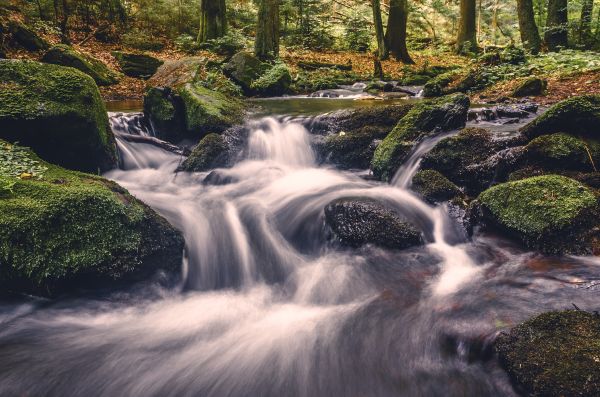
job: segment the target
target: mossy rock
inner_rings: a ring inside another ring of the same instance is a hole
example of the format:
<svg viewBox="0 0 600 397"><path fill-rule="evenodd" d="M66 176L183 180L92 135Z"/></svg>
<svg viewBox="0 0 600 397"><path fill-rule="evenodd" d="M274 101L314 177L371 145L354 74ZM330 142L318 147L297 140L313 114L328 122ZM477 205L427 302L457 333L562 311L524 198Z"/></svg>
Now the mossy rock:
<svg viewBox="0 0 600 397"><path fill-rule="evenodd" d="M23 23L14 20L9 23L8 29L12 36L12 39L21 46L30 51L38 51L45 50L49 48L49 44L43 39L35 32Z"/></svg>
<svg viewBox="0 0 600 397"><path fill-rule="evenodd" d="M452 70L445 73L443 73L428 81L425 85L423 89L423 96L427 98L439 97L444 95L448 93L447 87L461 75L461 71Z"/></svg>
<svg viewBox="0 0 600 397"><path fill-rule="evenodd" d="M0 138L13 142L18 142L32 148L44 159L67 168L93 172L104 171L114 167L117 161L115 140L109 126L107 113L96 85L90 77L74 69L31 61L4 60L0 62Z"/></svg>
<svg viewBox="0 0 600 397"><path fill-rule="evenodd" d="M527 62L526 54L523 48L512 45L509 45L502 50L500 54L501 59L503 63L508 63L513 65L517 65L522 64Z"/></svg>
<svg viewBox="0 0 600 397"><path fill-rule="evenodd" d="M513 381L524 394L532 396L573 396L590 397L600 395L600 316L580 310L569 310L543 313L515 327L508 332L500 334L494 344L501 363Z"/></svg>
<svg viewBox="0 0 600 397"><path fill-rule="evenodd" d="M470 102L468 97L462 94L453 95L419 103L412 108L406 116L402 118L396 126L377 148L371 164L374 175L379 179L384 180L392 178L395 172L407 157L414 146L421 140L426 137L442 131L446 131L462 127L465 123Z"/></svg>
<svg viewBox="0 0 600 397"><path fill-rule="evenodd" d="M586 95L567 99L558 103L550 108L543 114L522 128L521 131L524 135L531 139L541 135L550 134L559 132L590 137L600 139L600 95Z"/></svg>
<svg viewBox="0 0 600 397"><path fill-rule="evenodd" d="M261 96L280 96L288 93L292 82L292 78L288 67L283 63L278 63L273 66L258 78L251 83L251 90Z"/></svg>
<svg viewBox="0 0 600 397"><path fill-rule="evenodd" d="M453 183L440 173L434 170L420 170L414 175L412 182L412 189L428 201L432 203L442 202L451 200L462 195L461 190Z"/></svg>
<svg viewBox="0 0 600 397"><path fill-rule="evenodd" d="M528 166L535 166L540 167L546 170L580 170L590 172L594 170L595 162L600 161L600 149L598 143L587 143L581 139L564 133L555 133L557 134L544 135L536 138L527 144L524 156L524 160Z"/></svg>
<svg viewBox="0 0 600 397"><path fill-rule="evenodd" d="M543 94L547 87L547 80L537 77L533 76L526 79L519 84L512 92L511 96L516 97L535 96Z"/></svg>
<svg viewBox="0 0 600 397"><path fill-rule="evenodd" d="M527 246L550 254L573 253L590 253L591 249L590 239L597 223L598 207L597 199L591 189L572 179L556 175L544 175L501 184L493 187L480 194L478 200L481 207L481 215L486 223L499 227L520 240Z"/></svg>
<svg viewBox="0 0 600 397"><path fill-rule="evenodd" d="M420 231L400 215L380 202L369 198L341 198L333 201L326 206L324 211L326 224L332 231L336 239L344 246L357 247L367 244L371 244L386 248L397 249L404 249L422 244L423 240Z"/></svg>
<svg viewBox="0 0 600 397"><path fill-rule="evenodd" d="M92 57L82 53L67 45L60 44L51 48L42 58L42 62L75 68L92 77L98 86L104 86L118 83L119 79L119 74L111 70L102 62Z"/></svg>
<svg viewBox="0 0 600 397"><path fill-rule="evenodd" d="M192 82L196 82L200 80L199 71L206 65L207 61L204 57L187 57L175 60L167 60L159 67L151 78L147 81L148 87L168 87L172 88Z"/></svg>
<svg viewBox="0 0 600 397"><path fill-rule="evenodd" d="M205 136L194 148L189 157L178 167L177 171L198 172L208 171L215 168L227 166L228 162L228 146L223 137L218 134L212 133Z"/></svg>
<svg viewBox="0 0 600 397"><path fill-rule="evenodd" d="M115 51L111 53L117 61L123 73L127 76L146 79L151 77L164 62L152 56L145 54L139 54L119 51Z"/></svg>
<svg viewBox="0 0 600 397"><path fill-rule="evenodd" d="M269 69L269 65L261 61L253 55L247 52L242 51L232 56L230 60L223 66L223 70L226 75L242 88L247 95L251 95L255 92L251 85L262 76Z"/></svg>
<svg viewBox="0 0 600 397"><path fill-rule="evenodd" d="M153 211L115 183L99 177L65 169L45 162L27 149L0 141L0 188L0 223L0 290L16 292L27 292L45 295L59 294L73 288L105 285L115 280L135 279L149 275L160 268L171 271L180 269L184 242L181 234Z"/></svg>

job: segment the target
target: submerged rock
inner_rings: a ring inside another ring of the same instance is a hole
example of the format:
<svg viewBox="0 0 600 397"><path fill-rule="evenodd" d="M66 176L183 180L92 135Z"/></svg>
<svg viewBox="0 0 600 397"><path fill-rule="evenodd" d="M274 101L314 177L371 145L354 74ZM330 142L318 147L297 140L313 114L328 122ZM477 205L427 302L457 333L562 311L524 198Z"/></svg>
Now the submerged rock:
<svg viewBox="0 0 600 397"><path fill-rule="evenodd" d="M403 249L422 244L423 240L420 231L399 214L374 199L366 198L345 198L332 201L325 208L325 222L342 245L353 247L357 247L367 244L372 244L386 248L397 249Z"/></svg>
<svg viewBox="0 0 600 397"><path fill-rule="evenodd" d="M585 396L590 397L600 395L600 316L579 310L543 313L515 327L508 332L500 334L495 341L495 347L502 365L516 384L527 394L533 396Z"/></svg>
<svg viewBox="0 0 600 397"><path fill-rule="evenodd" d="M533 76L528 78L519 84L513 91L512 96L517 97L534 96L542 94L546 90L547 84L547 80L537 77Z"/></svg>
<svg viewBox="0 0 600 397"><path fill-rule="evenodd" d="M439 132L460 128L465 125L468 110L470 102L467 96L460 94L450 96L428 101L424 101L414 106L406 116L402 118L396 126L377 148L371 164L374 175L379 179L386 180L392 178L395 172L408 156L413 148L421 139Z"/></svg>
<svg viewBox="0 0 600 397"><path fill-rule="evenodd" d="M546 175L500 184L485 191L479 195L480 215L485 224L497 227L523 242L527 246L550 254L571 253L590 253L597 230L598 201L591 189L572 179L556 175Z"/></svg>
<svg viewBox="0 0 600 397"><path fill-rule="evenodd" d="M30 51L35 51L46 50L49 46L49 44L30 28L24 24L20 22L14 20L9 23L8 30L11 33L13 40L21 46Z"/></svg>
<svg viewBox="0 0 600 397"><path fill-rule="evenodd" d="M71 67L75 68L92 77L96 83L100 86L116 84L119 80L119 75L115 72L111 70L102 62L88 55L82 53L67 45L60 44L53 47L42 57L42 62Z"/></svg>
<svg viewBox="0 0 600 397"><path fill-rule="evenodd" d="M119 64L124 74L131 77L144 78L149 78L156 73L157 70L164 62L147 54L140 54L118 51L114 51L112 54Z"/></svg>
<svg viewBox="0 0 600 397"><path fill-rule="evenodd" d="M462 195L461 190L453 183L440 173L434 170L421 170L416 173L412 181L412 189L428 201L432 203L448 201L453 199Z"/></svg>
<svg viewBox="0 0 600 397"><path fill-rule="evenodd" d="M44 64L32 61L1 60L0 68L0 138L25 145L32 148L45 160L72 169L93 172L108 170L116 165L117 159L114 137L109 127L107 113L96 85L90 77L74 69L55 65Z"/></svg>
<svg viewBox="0 0 600 397"><path fill-rule="evenodd" d="M66 170L42 161L29 150L0 141L0 290L16 292L30 292L44 295L61 293L73 288L85 286L97 286L116 280L135 279L149 275L158 269L178 270L182 262L183 237L161 217L114 182L96 176Z"/></svg>
<svg viewBox="0 0 600 397"><path fill-rule="evenodd" d="M189 157L178 167L177 171L198 172L207 171L214 168L223 167L228 164L228 145L222 136L214 133L212 133L205 136L193 150Z"/></svg>

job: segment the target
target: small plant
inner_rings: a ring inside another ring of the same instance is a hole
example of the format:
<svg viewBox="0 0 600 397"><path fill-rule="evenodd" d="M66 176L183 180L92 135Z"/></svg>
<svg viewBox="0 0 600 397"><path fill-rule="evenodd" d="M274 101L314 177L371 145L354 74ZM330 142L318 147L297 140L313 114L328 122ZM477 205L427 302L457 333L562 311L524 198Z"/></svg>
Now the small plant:
<svg viewBox="0 0 600 397"><path fill-rule="evenodd" d="M219 38L215 39L209 40L205 43L200 44L199 48L203 49L222 55L232 55L238 52L244 48L244 44L246 39L239 31L235 30L229 30L225 35Z"/></svg>
<svg viewBox="0 0 600 397"><path fill-rule="evenodd" d="M177 37L174 41L176 48L188 54L192 54L200 49L200 47L196 41L196 39L190 35L184 34Z"/></svg>

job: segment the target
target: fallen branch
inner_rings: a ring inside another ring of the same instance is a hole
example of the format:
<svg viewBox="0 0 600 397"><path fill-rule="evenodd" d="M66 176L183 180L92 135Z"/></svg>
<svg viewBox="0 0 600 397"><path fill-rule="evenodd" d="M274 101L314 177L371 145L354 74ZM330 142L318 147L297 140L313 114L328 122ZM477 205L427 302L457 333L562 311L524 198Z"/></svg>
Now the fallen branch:
<svg viewBox="0 0 600 397"><path fill-rule="evenodd" d="M189 156L191 152L189 148L183 148L178 146L161 140L154 137L138 135L118 133L117 137L129 142L149 144L155 146L172 153L184 156Z"/></svg>

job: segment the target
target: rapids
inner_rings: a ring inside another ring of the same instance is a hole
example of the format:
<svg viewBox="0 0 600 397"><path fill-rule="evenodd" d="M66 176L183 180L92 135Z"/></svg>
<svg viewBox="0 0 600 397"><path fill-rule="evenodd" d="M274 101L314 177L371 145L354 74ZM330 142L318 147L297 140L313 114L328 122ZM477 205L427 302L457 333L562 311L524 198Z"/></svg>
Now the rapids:
<svg viewBox="0 0 600 397"><path fill-rule="evenodd" d="M231 168L217 170L221 184L211 184L206 173L174 173L182 157L147 144L120 140L119 133L153 134L137 115L111 114L111 124L117 136L122 168L106 174L160 213L184 233L187 247L182 280L175 285L164 275L122 291L85 292L53 301L32 297L0 305L0 388L2 396L411 396L516 395L507 378L494 359L490 343L498 331L544 310L568 308L573 303L585 310L597 302L600 261L589 258L547 258L497 237L477 233L470 240L445 206L430 207L408 189L422 157L440 138L423 142L389 185L367 180L360 172L344 171L318 164L308 131L297 121L268 117L248 121L249 133L243 158ZM393 206L424 231L426 246L403 251L392 251L370 246L359 249L341 249L329 240L323 221L323 207L334 198L370 196Z"/></svg>

